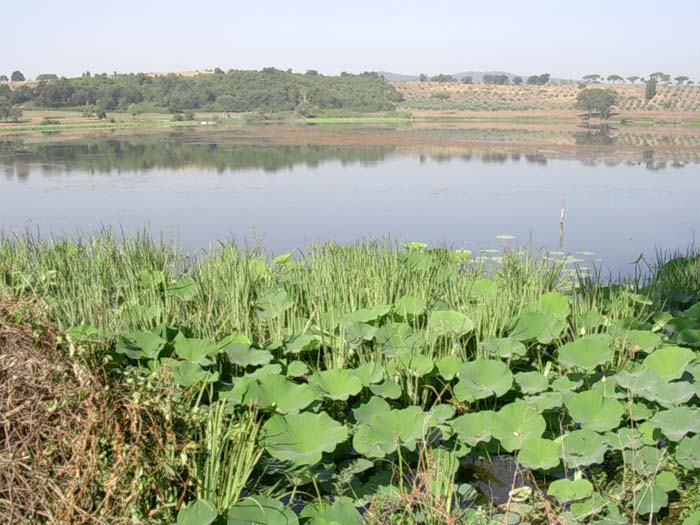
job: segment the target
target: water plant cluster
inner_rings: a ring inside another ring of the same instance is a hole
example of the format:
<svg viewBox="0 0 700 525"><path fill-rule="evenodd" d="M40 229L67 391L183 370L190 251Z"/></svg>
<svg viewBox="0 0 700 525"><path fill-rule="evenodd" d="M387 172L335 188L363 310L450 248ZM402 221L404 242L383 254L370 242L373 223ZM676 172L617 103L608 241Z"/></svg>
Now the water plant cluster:
<svg viewBox="0 0 700 525"><path fill-rule="evenodd" d="M108 235L74 242L40 242L25 238L4 240L0 246L0 289L4 295L38 297L62 334L61 347L74 358L105 369L113 382L131 384L141 404L170 391L168 410L184 445L164 460L170 473L143 485L144 496L132 508L134 522L193 524L443 524L541 523L554 524L700 523L700 502L694 494L700 473L700 258L692 254L663 261L645 277L614 284L569 270L567 262L518 250L506 250L494 263L467 252L410 243L398 248L384 242L311 246L305 254L266 255L227 243L197 257L145 238L117 241Z"/></svg>

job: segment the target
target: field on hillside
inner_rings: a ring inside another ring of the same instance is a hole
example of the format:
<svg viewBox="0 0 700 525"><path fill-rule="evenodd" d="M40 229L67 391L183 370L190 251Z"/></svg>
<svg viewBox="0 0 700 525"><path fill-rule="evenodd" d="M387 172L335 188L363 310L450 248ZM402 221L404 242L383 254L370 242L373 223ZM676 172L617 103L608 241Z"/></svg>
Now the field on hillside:
<svg viewBox="0 0 700 525"><path fill-rule="evenodd" d="M405 98L403 106L410 109L435 110L463 110L467 111L486 110L496 111L503 110L519 111L530 110L573 110L577 95L580 90L576 84L538 86L492 85L477 84L469 85L459 82L440 83L412 81L391 83ZM644 100L644 84L620 85L605 84L592 86L615 89L619 93L620 99L619 109L623 111L660 111L691 112L700 111L700 86L658 86L656 97L647 103Z"/></svg>

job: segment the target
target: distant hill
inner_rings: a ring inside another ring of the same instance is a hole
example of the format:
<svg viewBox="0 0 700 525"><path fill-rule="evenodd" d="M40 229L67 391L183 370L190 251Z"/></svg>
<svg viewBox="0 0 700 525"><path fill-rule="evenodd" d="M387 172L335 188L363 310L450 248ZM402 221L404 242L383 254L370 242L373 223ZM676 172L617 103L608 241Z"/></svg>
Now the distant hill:
<svg viewBox="0 0 700 525"><path fill-rule="evenodd" d="M460 80L467 76L471 76L475 82L482 82L484 75L488 74L495 75L506 75L511 81L516 75L511 73L500 71L464 71L466 72L451 73L452 76L459 80ZM419 75L409 75L380 71L379 74L383 76L387 81L396 82L414 81L419 79ZM524 80L528 77L520 75Z"/></svg>

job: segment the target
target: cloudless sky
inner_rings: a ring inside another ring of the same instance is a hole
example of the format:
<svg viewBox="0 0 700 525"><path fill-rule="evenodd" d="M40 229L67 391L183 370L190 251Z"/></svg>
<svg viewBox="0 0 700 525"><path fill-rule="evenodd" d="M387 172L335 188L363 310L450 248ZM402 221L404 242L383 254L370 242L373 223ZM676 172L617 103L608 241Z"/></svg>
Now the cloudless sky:
<svg viewBox="0 0 700 525"><path fill-rule="evenodd" d="M352 1L292 0L280 1L248 0L22 0L2 2L0 9L0 75L19 69L31 78L42 72L75 77L85 70L94 72L165 72L215 68L258 69L267 65L303 71L313 68L328 74L349 71L381 70L410 74L454 73L467 70L501 70L523 75L547 72L558 78L579 78L586 73L646 75L659 70L700 80L700 0L489 0L358 0Z"/></svg>

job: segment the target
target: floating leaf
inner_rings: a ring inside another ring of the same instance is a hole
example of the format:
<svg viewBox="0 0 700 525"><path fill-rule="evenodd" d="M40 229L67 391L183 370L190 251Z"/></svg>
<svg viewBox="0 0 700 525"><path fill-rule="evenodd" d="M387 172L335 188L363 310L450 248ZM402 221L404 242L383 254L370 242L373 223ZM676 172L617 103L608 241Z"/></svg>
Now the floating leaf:
<svg viewBox="0 0 700 525"><path fill-rule="evenodd" d="M677 446L675 456L678 463L685 468L691 470L700 469L700 434L691 437L687 436L683 438Z"/></svg>
<svg viewBox="0 0 700 525"><path fill-rule="evenodd" d="M549 386L547 379L541 373L534 371L529 372L520 372L515 375L515 380L523 393L530 394L536 394L547 390Z"/></svg>
<svg viewBox="0 0 700 525"><path fill-rule="evenodd" d="M547 493L551 496L556 498L562 505L572 501L577 501L589 497L593 494L593 486L588 480L582 479L576 480L561 479L553 481L549 486Z"/></svg>
<svg viewBox="0 0 700 525"><path fill-rule="evenodd" d="M185 361L205 366L211 364L209 357L215 356L219 350L217 344L209 340L193 338L182 338L176 340L174 346L176 354Z"/></svg>
<svg viewBox="0 0 700 525"><path fill-rule="evenodd" d="M615 399L605 398L601 392L597 390L591 390L573 394L564 397L564 403L573 421L581 424L582 428L603 432L614 429L618 426L624 411L624 406Z"/></svg>
<svg viewBox="0 0 700 525"><path fill-rule="evenodd" d="M441 311L433 311L428 318L428 328L438 335L451 336L449 335L460 336L468 334L473 330L474 324L472 320L460 312L452 310L445 310Z"/></svg>
<svg viewBox="0 0 700 525"><path fill-rule="evenodd" d="M696 357L693 351L687 348L675 346L668 346L660 349L646 357L643 362L643 366L657 373L663 380L668 381L680 378L687 367Z"/></svg>
<svg viewBox="0 0 700 525"><path fill-rule="evenodd" d="M300 525L296 515L291 509L287 508L280 502L276 500L262 496L250 496L230 507L227 516L226 525Z"/></svg>
<svg viewBox="0 0 700 525"><path fill-rule="evenodd" d="M276 290L262 297L255 302L258 314L262 319L271 320L281 316L284 312L292 307L293 303L289 296L285 290Z"/></svg>
<svg viewBox="0 0 700 525"><path fill-rule="evenodd" d="M608 449L608 442L603 436L591 430L584 429L571 432L560 437L558 440L560 444L560 455L565 465L569 468L577 468L594 464L598 464L603 462L605 453Z"/></svg>
<svg viewBox="0 0 700 525"><path fill-rule="evenodd" d="M477 412L468 413L454 419L450 424L452 428L457 434L459 439L471 447L475 446L480 442L487 442L491 440L493 420L495 412L486 410Z"/></svg>
<svg viewBox="0 0 700 525"><path fill-rule="evenodd" d="M307 384L297 384L280 375L270 375L249 384L244 399L245 404L253 403L263 409L273 408L282 413L296 413L308 406L319 398L315 390Z"/></svg>
<svg viewBox="0 0 700 525"><path fill-rule="evenodd" d="M530 437L523 443L518 455L518 461L523 467L538 470L548 470L556 467L560 464L560 459L558 453L558 444L551 440L538 437Z"/></svg>
<svg viewBox="0 0 700 525"><path fill-rule="evenodd" d="M310 465L320 462L323 452L333 452L338 444L346 440L348 436L348 429L331 418L324 412L317 414L306 413L292 414L284 416L276 415L271 418L263 425L262 432L266 450L275 458L285 461L289 461L296 465Z"/></svg>
<svg viewBox="0 0 700 525"><path fill-rule="evenodd" d="M151 332L143 332L137 331L120 338L115 348L116 353L123 354L134 360L143 359L156 359L165 346L166 341L157 335Z"/></svg>
<svg viewBox="0 0 700 525"><path fill-rule="evenodd" d="M544 432L546 427L546 423L543 416L522 400L518 400L503 407L494 415L493 420L492 434L501 444L506 451L511 452L521 448L525 440L535 437L541 437Z"/></svg>
<svg viewBox="0 0 700 525"><path fill-rule="evenodd" d="M314 373L309 378L309 384L317 387L325 397L335 400L341 400L346 401L349 397L357 394L362 390L363 386L361 380L349 370L343 369L333 369Z"/></svg>
<svg viewBox="0 0 700 525"><path fill-rule="evenodd" d="M560 364L569 367L576 367L591 372L595 370L597 366L603 365L609 363L613 357L613 353L607 343L598 335L593 335L580 338L564 345L558 349L558 360Z"/></svg>
<svg viewBox="0 0 700 525"><path fill-rule="evenodd" d="M526 312L518 317L516 324L511 333L510 336L519 341L527 342L534 341L544 344L548 344L560 336L566 327L566 324L561 319L550 314L539 312Z"/></svg>
<svg viewBox="0 0 700 525"><path fill-rule="evenodd" d="M400 444L410 450L415 448L416 443L424 434L426 426L425 415L421 408L416 406L410 406L406 408L397 410L387 410L384 406L375 404L368 404L362 416L364 423L359 426L353 438L353 446L358 453L371 458L381 458L396 451ZM358 413L355 409L356 418Z"/></svg>
<svg viewBox="0 0 700 525"><path fill-rule="evenodd" d="M480 399L484 399L493 396L500 397L511 389L513 381L512 374L506 365L501 361L477 359L473 361L465 363L462 367L459 374L459 381L454 388L454 395L458 400L470 403Z"/></svg>
<svg viewBox="0 0 700 525"><path fill-rule="evenodd" d="M166 292L169 296L176 297L181 300L186 301L191 301L196 297L197 291L196 283L190 278L183 278L171 284L167 287Z"/></svg>
<svg viewBox="0 0 700 525"><path fill-rule="evenodd" d="M206 500L198 499L179 509L177 516L176 525L209 525L215 521L218 516L216 509L213 504Z"/></svg>
<svg viewBox="0 0 700 525"><path fill-rule="evenodd" d="M427 306L425 300L411 296L404 296L395 303L393 310L396 315L403 318L420 316L425 313Z"/></svg>

